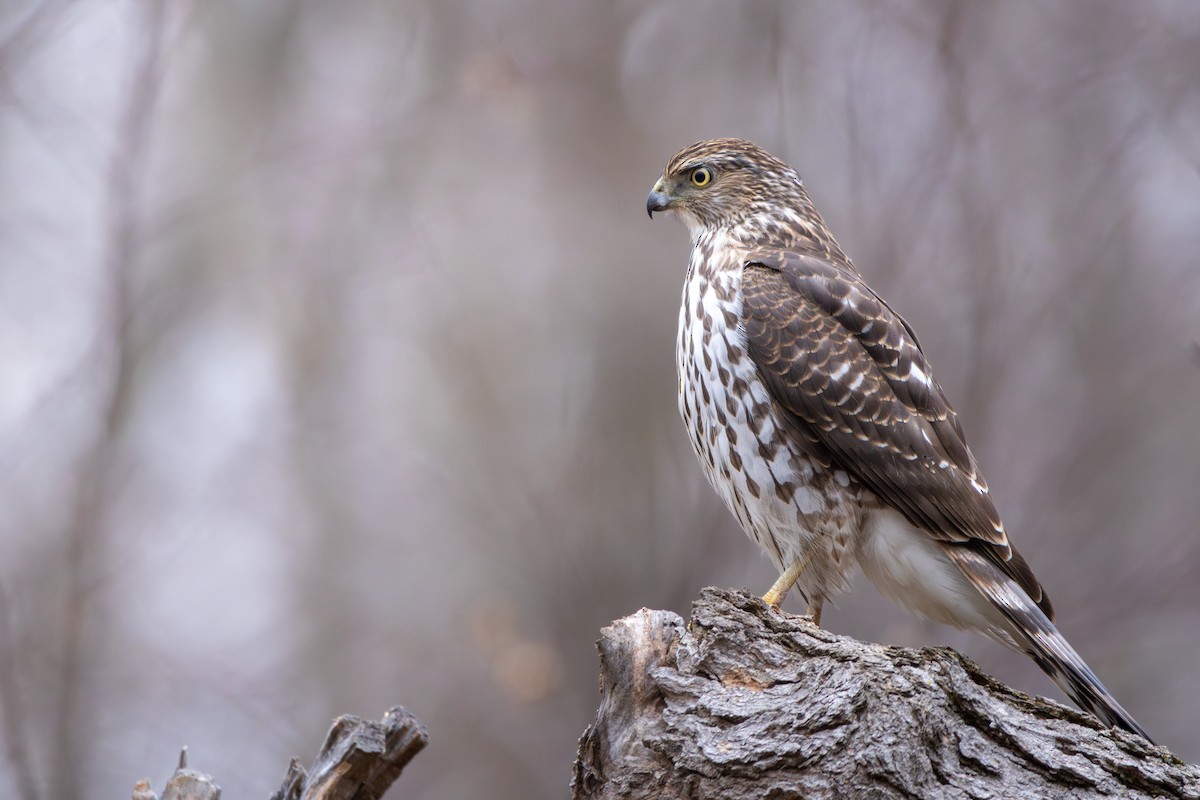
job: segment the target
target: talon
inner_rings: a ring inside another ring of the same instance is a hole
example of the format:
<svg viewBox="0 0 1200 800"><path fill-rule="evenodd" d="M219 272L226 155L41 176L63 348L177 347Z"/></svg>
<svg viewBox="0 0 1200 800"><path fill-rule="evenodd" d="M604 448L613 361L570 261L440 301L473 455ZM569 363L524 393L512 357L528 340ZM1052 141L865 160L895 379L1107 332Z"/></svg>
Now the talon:
<svg viewBox="0 0 1200 800"><path fill-rule="evenodd" d="M768 592L767 594L763 595L762 600L775 612L780 612L781 607L782 597L777 597Z"/></svg>

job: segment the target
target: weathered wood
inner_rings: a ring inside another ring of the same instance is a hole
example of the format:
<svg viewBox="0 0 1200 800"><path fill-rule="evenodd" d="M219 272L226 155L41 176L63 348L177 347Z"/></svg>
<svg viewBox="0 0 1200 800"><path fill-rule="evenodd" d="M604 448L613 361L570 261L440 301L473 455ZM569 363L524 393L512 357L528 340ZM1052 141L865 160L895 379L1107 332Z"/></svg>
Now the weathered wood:
<svg viewBox="0 0 1200 800"><path fill-rule="evenodd" d="M342 716L335 721L317 758L305 779L303 771L294 759L281 787L271 800L375 800L383 795L400 774L403 768L427 744L428 734L417 719L402 707L392 707L380 722L369 721L350 715Z"/></svg>
<svg viewBox="0 0 1200 800"><path fill-rule="evenodd" d="M805 618L772 611L758 599L741 592L707 589L693 606L690 624L671 612L643 610L604 629L598 645L601 658L601 701L596 720L582 736L572 784L575 798L818 798L822 797L1055 798L1200 798L1200 771L1134 735L1109 729L1082 712L1013 691L981 672L972 662L949 649L908 649L866 644L815 627Z"/></svg>
<svg viewBox="0 0 1200 800"><path fill-rule="evenodd" d="M271 800L378 800L399 776L404 767L427 745L428 734L417 718L398 705L389 710L381 721L375 722L348 715L336 719L310 771L306 772L296 758L292 759L280 788L271 796ZM221 790L210 776L187 769L186 749L181 753L179 766L165 787L161 800L219 800ZM158 800L145 779L134 786L133 800Z"/></svg>
<svg viewBox="0 0 1200 800"><path fill-rule="evenodd" d="M187 762L188 750L185 746L181 751L177 767L164 789L161 800L219 800L221 789L210 776L188 768ZM158 796L154 793L148 780L142 779L135 784L131 800L159 800Z"/></svg>

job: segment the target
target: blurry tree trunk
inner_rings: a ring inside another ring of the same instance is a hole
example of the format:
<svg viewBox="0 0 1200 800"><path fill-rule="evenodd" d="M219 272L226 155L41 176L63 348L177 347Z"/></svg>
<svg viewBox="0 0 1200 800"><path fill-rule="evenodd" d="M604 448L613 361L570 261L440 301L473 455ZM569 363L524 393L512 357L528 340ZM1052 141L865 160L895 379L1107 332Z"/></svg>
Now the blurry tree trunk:
<svg viewBox="0 0 1200 800"><path fill-rule="evenodd" d="M689 625L673 612L643 610L604 629L600 640L602 697L596 721L582 736L572 784L575 798L802 798L854 796L887 797L1200 797L1200 770L1131 734L1108 730L1089 715L1015 692L982 673L973 663L949 649L905 649L866 644L815 627L805 618L774 612L758 599L739 592L707 589L695 603Z"/></svg>
<svg viewBox="0 0 1200 800"><path fill-rule="evenodd" d="M139 197L161 74L161 59L165 4L150 1L139 8L143 30L137 58L117 130L117 142L110 168L105 209L107 236L102 265L107 297L94 351L85 362L86 368L106 370L101 379L107 384L99 403L100 414L95 439L79 460L79 483L67 532L63 583L66 588L58 672L58 690L52 734L56 758L70 765L83 765L89 747L78 720L86 715L88 663L87 627L96 611L92 596L98 583L92 572L104 570L107 557L106 517L120 459L120 440L133 399L137 348L131 326L131 270L139 251ZM51 796L71 800L88 796L79 779L84 770L75 768L51 770Z"/></svg>
<svg viewBox="0 0 1200 800"><path fill-rule="evenodd" d="M278 791L269 800L375 800L382 797L411 759L424 748L428 740L427 732L418 720L402 707L392 707L379 723L348 715L336 719L311 769L307 773L294 758ZM164 789L161 800L219 800L221 790L212 777L188 768L185 751L181 754L179 766ZM134 787L132 800L159 800L145 779Z"/></svg>

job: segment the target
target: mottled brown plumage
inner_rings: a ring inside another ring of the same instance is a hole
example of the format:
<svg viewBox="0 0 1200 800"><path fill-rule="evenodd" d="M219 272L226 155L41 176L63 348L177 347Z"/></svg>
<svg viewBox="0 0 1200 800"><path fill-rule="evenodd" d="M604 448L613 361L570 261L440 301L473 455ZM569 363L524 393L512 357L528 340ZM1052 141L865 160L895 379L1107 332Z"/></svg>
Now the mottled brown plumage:
<svg viewBox="0 0 1200 800"><path fill-rule="evenodd" d="M749 141L722 139L693 144L672 158L647 199L647 210L676 212L688 227L693 246L683 292L677 351L681 413L706 476L751 537L768 553L783 574L767 597L776 604L794 583L818 620L823 601L841 590L856 562L884 594L936 621L979 631L1030 654L1077 702L1112 724L1146 736L1053 626L1051 604L1026 562L1012 546L957 417L936 380L911 327L868 286L829 233L794 170Z"/></svg>

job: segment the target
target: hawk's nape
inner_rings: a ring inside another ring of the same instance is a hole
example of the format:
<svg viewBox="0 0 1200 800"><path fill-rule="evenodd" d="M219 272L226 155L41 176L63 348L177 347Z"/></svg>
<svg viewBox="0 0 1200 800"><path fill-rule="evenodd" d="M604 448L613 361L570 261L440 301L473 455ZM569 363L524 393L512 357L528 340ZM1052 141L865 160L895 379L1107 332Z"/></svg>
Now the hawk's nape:
<svg viewBox="0 0 1200 800"><path fill-rule="evenodd" d="M680 411L705 474L750 537L763 547L782 574L767 598L777 603L794 583L817 620L824 600L842 590L856 562L884 594L933 620L978 631L1029 654L1077 703L1110 724L1149 738L1054 627L1051 603L1025 560L1014 550L956 415L935 378L911 327L866 284L827 230L794 169L746 140L720 139L690 145L671 159L647 200L647 210L676 212L691 231L693 247L683 291L677 349Z"/></svg>

